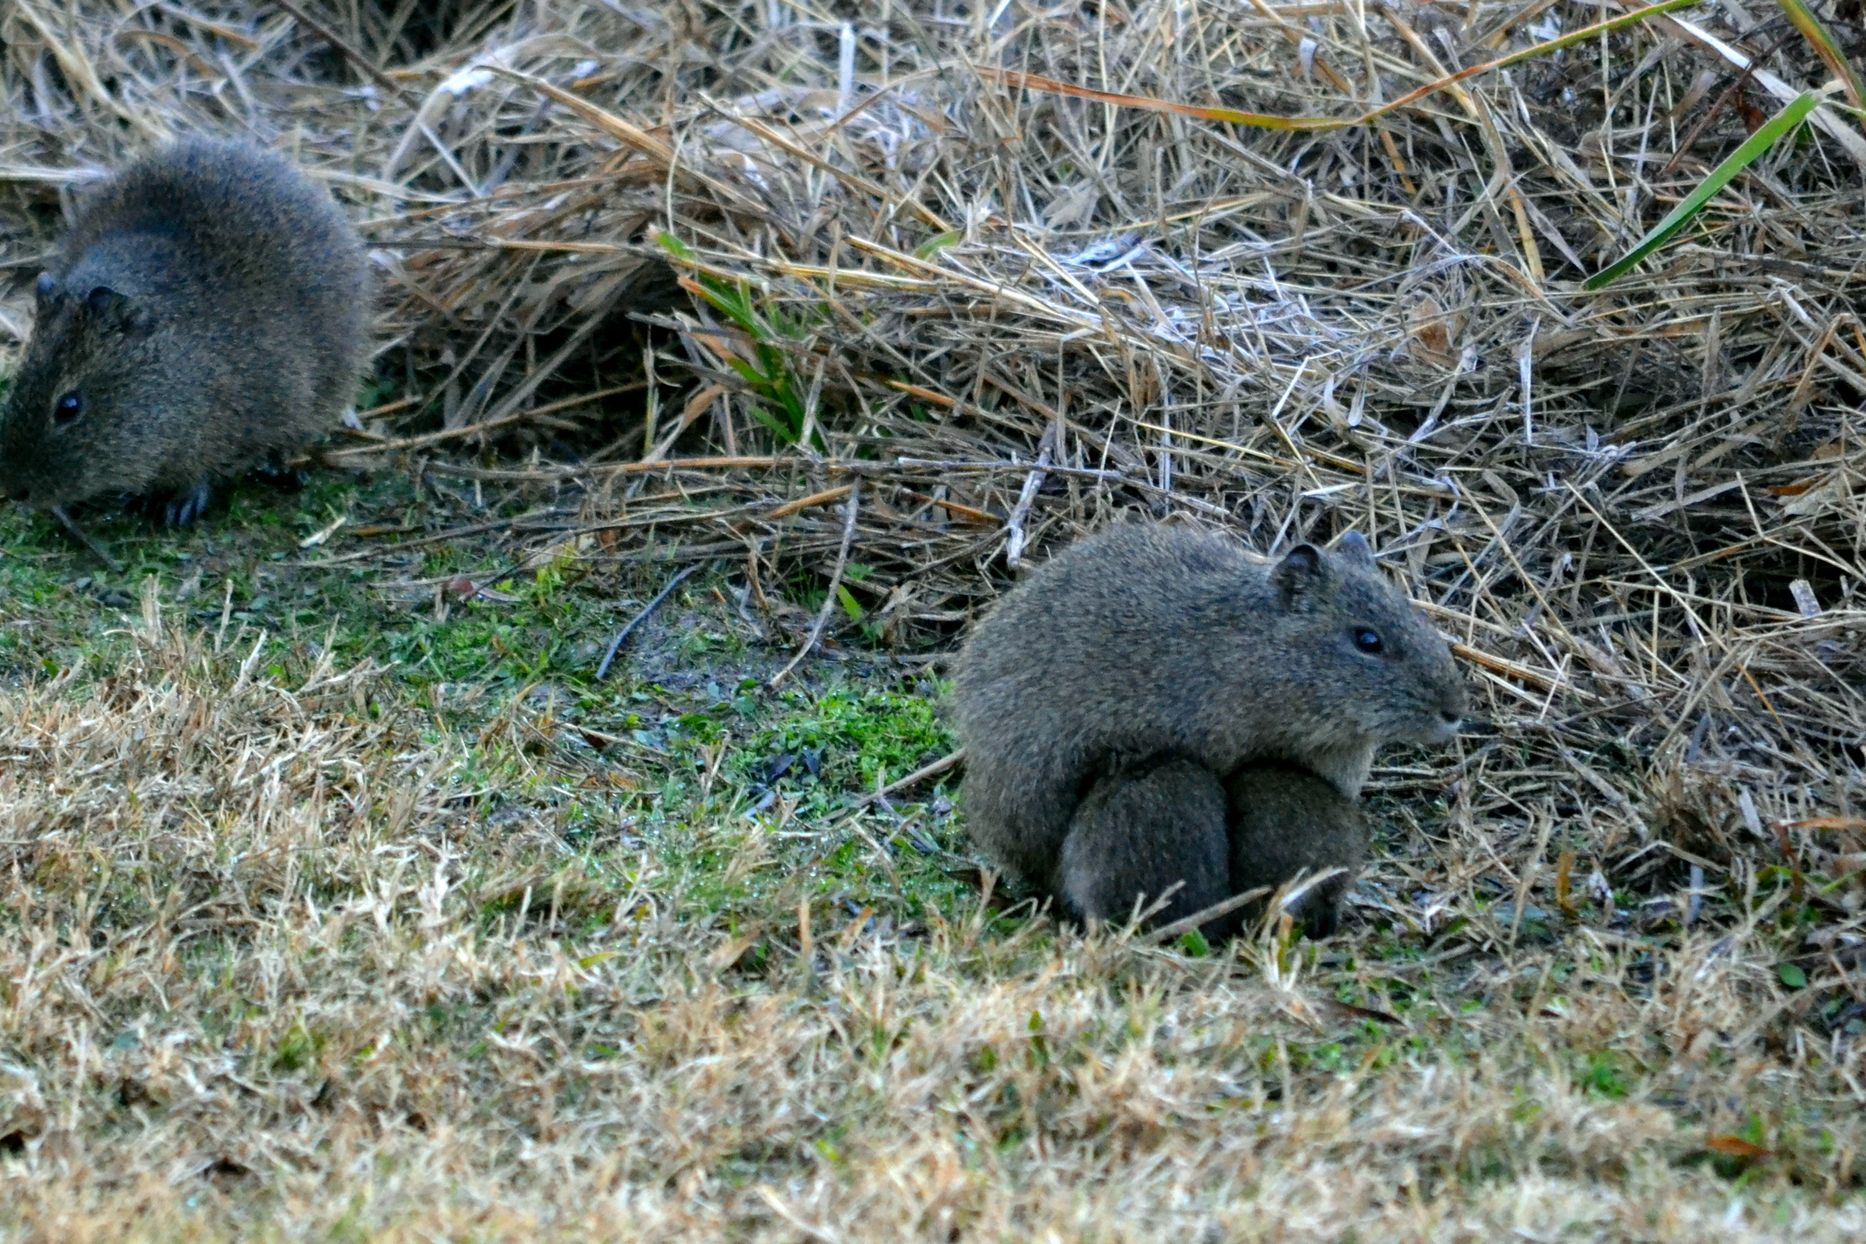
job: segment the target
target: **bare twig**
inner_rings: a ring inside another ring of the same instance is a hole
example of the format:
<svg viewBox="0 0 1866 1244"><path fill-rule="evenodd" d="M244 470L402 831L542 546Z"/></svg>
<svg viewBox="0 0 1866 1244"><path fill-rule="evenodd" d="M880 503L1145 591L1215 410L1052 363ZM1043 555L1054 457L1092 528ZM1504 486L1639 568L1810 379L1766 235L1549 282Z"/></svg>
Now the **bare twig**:
<svg viewBox="0 0 1866 1244"><path fill-rule="evenodd" d="M787 664L768 681L768 687L776 688L816 645L836 604L838 593L854 539L861 494L861 480L858 476L851 486L846 500L842 535L838 553L822 604L806 639Z"/></svg>
<svg viewBox="0 0 1866 1244"><path fill-rule="evenodd" d="M617 633L609 645L594 674L594 679L600 681L605 677L614 659L623 645L636 629L649 618L677 587L700 568L701 563L694 563L679 570L668 581Z"/></svg>

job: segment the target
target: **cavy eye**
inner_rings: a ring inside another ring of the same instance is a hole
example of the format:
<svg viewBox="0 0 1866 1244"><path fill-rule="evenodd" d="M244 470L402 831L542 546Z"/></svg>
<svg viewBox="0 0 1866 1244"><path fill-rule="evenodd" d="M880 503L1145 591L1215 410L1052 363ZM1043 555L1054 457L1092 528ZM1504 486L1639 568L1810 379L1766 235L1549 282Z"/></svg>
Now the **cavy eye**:
<svg viewBox="0 0 1866 1244"><path fill-rule="evenodd" d="M1358 651L1370 655L1380 655L1384 650L1384 644L1379 632L1367 627L1356 627L1351 633L1352 640Z"/></svg>
<svg viewBox="0 0 1866 1244"><path fill-rule="evenodd" d="M83 401L81 395L75 391L70 391L59 397L54 404L53 411L54 422L61 425L68 424L74 420L83 412Z"/></svg>

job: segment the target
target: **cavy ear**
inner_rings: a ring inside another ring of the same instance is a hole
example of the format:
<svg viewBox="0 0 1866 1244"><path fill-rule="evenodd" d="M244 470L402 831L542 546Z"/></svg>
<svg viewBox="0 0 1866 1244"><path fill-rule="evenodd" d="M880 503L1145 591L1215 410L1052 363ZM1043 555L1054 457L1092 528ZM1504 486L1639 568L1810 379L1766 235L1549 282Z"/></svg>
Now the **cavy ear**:
<svg viewBox="0 0 1866 1244"><path fill-rule="evenodd" d="M93 287L84 298L85 313L99 326L125 335L136 336L148 335L151 325L147 311L121 292L103 285Z"/></svg>
<svg viewBox="0 0 1866 1244"><path fill-rule="evenodd" d="M85 298L85 307L88 313L103 318L117 313L128 306L128 297L106 285L97 285L90 289Z"/></svg>
<svg viewBox="0 0 1866 1244"><path fill-rule="evenodd" d="M1362 567L1371 569L1376 565L1372 548L1364 536L1356 530L1350 530L1340 535L1334 545L1334 549L1346 560Z"/></svg>
<svg viewBox="0 0 1866 1244"><path fill-rule="evenodd" d="M35 298L37 305L43 307L57 290L57 280L50 271L42 271L37 277L34 287Z"/></svg>
<svg viewBox="0 0 1866 1244"><path fill-rule="evenodd" d="M1290 604L1327 583L1332 573L1324 553L1313 544L1303 543L1290 550L1272 567L1271 578L1283 603Z"/></svg>

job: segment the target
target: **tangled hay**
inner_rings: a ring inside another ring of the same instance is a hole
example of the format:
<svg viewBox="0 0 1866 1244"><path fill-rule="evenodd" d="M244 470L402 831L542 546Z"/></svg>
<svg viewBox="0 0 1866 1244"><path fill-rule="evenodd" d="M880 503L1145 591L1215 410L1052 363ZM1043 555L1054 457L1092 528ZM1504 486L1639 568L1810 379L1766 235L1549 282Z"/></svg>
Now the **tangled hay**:
<svg viewBox="0 0 1866 1244"><path fill-rule="evenodd" d="M26 274L74 181L169 130L243 131L290 151L358 209L390 282L379 374L392 393L330 457L470 481L521 559L684 560L743 557L751 571L847 589L896 645L938 647L1020 562L1126 508L1223 524L1260 545L1357 526L1406 574L1483 682L1489 727L1471 741L1460 818L1502 837L1574 821L1604 858L1650 862L1655 841L1695 866L1826 865L1859 849L1866 792L1866 336L1851 291L1866 254L1865 140L1836 122L1764 158L1655 261L1602 294L1580 286L1739 142L1780 86L1823 77L1783 22L1752 31L1696 9L1469 79L1367 125L1314 133L1249 129L1078 97L1029 79L1270 113L1341 117L1610 11L1580 5L1381 8L1134 1L1088 6L690 2L146 4L17 0L0 20L8 128L0 148L0 235Z"/></svg>

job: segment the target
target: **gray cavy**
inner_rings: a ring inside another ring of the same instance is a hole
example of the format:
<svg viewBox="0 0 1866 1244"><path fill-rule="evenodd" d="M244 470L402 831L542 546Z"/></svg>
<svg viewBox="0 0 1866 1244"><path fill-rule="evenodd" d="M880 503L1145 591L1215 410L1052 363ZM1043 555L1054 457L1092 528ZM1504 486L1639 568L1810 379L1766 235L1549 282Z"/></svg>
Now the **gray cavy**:
<svg viewBox="0 0 1866 1244"><path fill-rule="evenodd" d="M1015 587L976 625L959 653L954 680L955 723L967 756L961 799L972 838L1012 879L1060 899L1076 916L1126 920L1138 898L1179 886L1155 920L1175 921L1252 885L1281 882L1298 867L1359 866L1367 835L1357 800L1376 748L1387 742L1443 742L1453 736L1466 709L1465 692L1445 641L1401 592L1379 573L1366 540L1351 532L1328 550L1304 543L1274 561L1254 557L1227 539L1183 526L1122 522L1070 546ZM1317 894L1311 927L1329 927L1342 883Z"/></svg>
<svg viewBox="0 0 1866 1244"><path fill-rule="evenodd" d="M244 143L193 138L156 150L123 168L82 199L70 228L37 283L35 326L0 414L0 491L34 506L62 506L117 494L152 498L176 524L199 515L219 478L275 464L330 430L354 398L370 335L372 285L363 246L349 221L325 191L284 159Z"/></svg>

